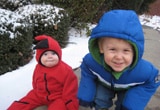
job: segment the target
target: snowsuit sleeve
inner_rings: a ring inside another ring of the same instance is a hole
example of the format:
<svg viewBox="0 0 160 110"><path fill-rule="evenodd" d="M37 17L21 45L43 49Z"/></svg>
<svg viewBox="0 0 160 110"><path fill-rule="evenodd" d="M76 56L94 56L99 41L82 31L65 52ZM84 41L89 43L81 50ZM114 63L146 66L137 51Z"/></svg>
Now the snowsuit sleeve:
<svg viewBox="0 0 160 110"><path fill-rule="evenodd" d="M38 65L36 65L36 66L33 73L32 80L32 85L33 89L36 89L36 81L35 83L36 79L35 81L35 75L38 70Z"/></svg>
<svg viewBox="0 0 160 110"><path fill-rule="evenodd" d="M62 97L67 108L67 110L78 110L79 105L78 102L77 94L78 88L78 80L76 76L72 70L68 70L69 74L67 74L64 84L63 93L62 92Z"/></svg>
<svg viewBox="0 0 160 110"><path fill-rule="evenodd" d="M154 68L149 72L153 73L149 76L151 77L146 81L147 82L141 85L139 85L128 90L122 104L123 108L122 110L144 110L145 107L149 101L152 95L153 95L160 84L160 82L155 78L158 78L158 70L157 70Z"/></svg>

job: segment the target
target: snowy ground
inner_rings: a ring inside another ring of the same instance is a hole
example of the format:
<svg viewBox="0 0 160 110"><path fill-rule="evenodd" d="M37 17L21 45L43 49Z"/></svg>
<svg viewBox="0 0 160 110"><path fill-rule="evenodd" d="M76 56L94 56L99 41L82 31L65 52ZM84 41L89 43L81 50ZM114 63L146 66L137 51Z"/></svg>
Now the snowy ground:
<svg viewBox="0 0 160 110"><path fill-rule="evenodd" d="M33 58L28 64L14 71L10 72L7 73L1 76L0 77L0 89L1 87L0 96L0 110L6 110L9 105L15 100L17 100L25 95L32 87L31 83L32 81L32 76L34 68L34 67L36 64L35 58ZM69 64L72 68L74 68L78 67L81 63L83 57L88 51L88 39L90 38L85 35L85 31L82 31L80 32L74 29L71 29L69 32L69 37L70 37L68 46L62 50L63 53L62 60ZM152 16L142 15L139 17L142 25L146 25L155 29L159 31L160 31L160 17L158 16ZM95 26L91 26L92 29Z"/></svg>

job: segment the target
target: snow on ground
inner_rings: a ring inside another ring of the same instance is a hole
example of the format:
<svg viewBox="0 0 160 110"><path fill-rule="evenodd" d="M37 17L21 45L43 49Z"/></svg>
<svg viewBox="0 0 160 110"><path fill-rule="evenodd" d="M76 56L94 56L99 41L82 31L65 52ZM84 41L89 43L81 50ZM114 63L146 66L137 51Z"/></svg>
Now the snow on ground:
<svg viewBox="0 0 160 110"><path fill-rule="evenodd" d="M139 17L140 21L142 25L145 25L151 27L156 30L160 31L160 16L155 16L157 15L153 16L146 15L142 15L140 16Z"/></svg>

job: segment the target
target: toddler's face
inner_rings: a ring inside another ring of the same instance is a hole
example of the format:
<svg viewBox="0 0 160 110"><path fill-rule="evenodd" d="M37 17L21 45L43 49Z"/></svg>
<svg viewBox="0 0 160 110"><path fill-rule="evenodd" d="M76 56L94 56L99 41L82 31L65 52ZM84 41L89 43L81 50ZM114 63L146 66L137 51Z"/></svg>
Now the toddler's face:
<svg viewBox="0 0 160 110"><path fill-rule="evenodd" d="M103 53L104 55L104 59L106 64L110 66L115 72L120 72L122 71L127 67L131 65L133 58L133 56L134 54L132 45L130 44L126 41L121 39L111 38L104 38L106 37L99 39L99 45L100 53Z"/></svg>
<svg viewBox="0 0 160 110"><path fill-rule="evenodd" d="M44 66L48 67L52 67L56 65L57 63L58 65L59 59L59 58L57 54L53 51L47 51L43 53L41 57L41 62Z"/></svg>

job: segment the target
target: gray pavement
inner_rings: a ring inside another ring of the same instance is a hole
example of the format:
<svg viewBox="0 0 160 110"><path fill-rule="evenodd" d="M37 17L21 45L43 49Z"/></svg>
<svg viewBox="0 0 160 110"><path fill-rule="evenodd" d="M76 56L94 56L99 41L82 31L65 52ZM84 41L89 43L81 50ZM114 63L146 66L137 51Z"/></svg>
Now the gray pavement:
<svg viewBox="0 0 160 110"><path fill-rule="evenodd" d="M160 32L157 31L151 28L144 26L143 29L144 29L145 41L145 49L143 58L149 60L151 62L160 70ZM160 110L160 86L157 91L148 104L148 105L146 109L147 110Z"/></svg>
<svg viewBox="0 0 160 110"><path fill-rule="evenodd" d="M145 49L144 53L143 58L148 60L153 63L156 67L160 69L160 32L149 27L145 26L143 27L145 38Z"/></svg>

